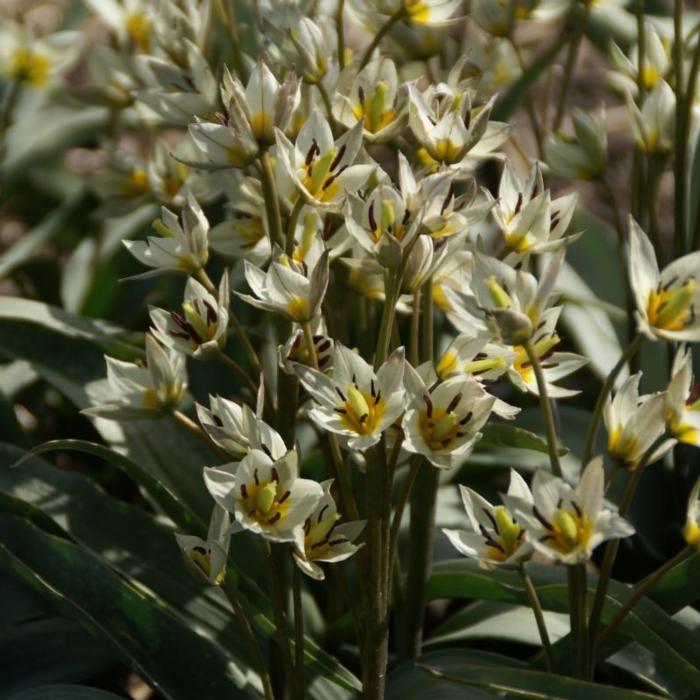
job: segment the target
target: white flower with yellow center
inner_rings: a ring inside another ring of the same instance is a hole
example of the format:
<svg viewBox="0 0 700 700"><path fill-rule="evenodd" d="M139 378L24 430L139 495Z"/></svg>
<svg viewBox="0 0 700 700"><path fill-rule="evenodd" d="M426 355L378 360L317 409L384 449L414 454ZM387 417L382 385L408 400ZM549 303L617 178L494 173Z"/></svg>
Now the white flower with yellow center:
<svg viewBox="0 0 700 700"><path fill-rule="evenodd" d="M141 277L151 276L166 271L170 271L191 274L197 273L206 264L209 255L208 246L209 223L200 206L191 194L188 194L186 207L182 211L180 219L172 212L166 208L162 208L162 218L153 224L160 237L149 236L146 241L123 241L125 246L142 264L156 269L150 272L144 273Z"/></svg>
<svg viewBox="0 0 700 700"><path fill-rule="evenodd" d="M314 363L302 328L296 328L291 334L286 343L278 348L279 366L289 374L294 374L294 364L296 363L311 367ZM328 371L332 365L334 345L334 340L327 333L322 316L320 316L311 323L312 341L315 352L315 361L322 372Z"/></svg>
<svg viewBox="0 0 700 700"><path fill-rule="evenodd" d="M16 23L5 20L0 27L0 75L23 85L35 88L43 88L69 69L77 59L83 44L81 33L74 31L63 31L42 37L35 37L24 27Z"/></svg>
<svg viewBox="0 0 700 700"><path fill-rule="evenodd" d="M531 555L532 548L527 538L525 530L512 515L506 506L500 505L494 506L470 488L460 485L460 493L468 518L469 530L442 529L444 533L460 554L478 560L481 568L490 569L501 567L517 566ZM519 499L524 503L532 503L532 495L525 481L514 469L510 470L510 482L507 495Z"/></svg>
<svg viewBox="0 0 700 700"><path fill-rule="evenodd" d="M557 18L565 14L570 5L564 0L475 0L470 7L470 15L476 23L486 31L494 36L499 37L507 36L513 29L514 20L538 20L544 22Z"/></svg>
<svg viewBox="0 0 700 700"><path fill-rule="evenodd" d="M688 254L673 261L660 272L653 246L646 235L634 220L630 217L628 266L631 285L637 308L636 317L639 331L651 339L660 338L673 342L684 341L695 342L700 341L700 274L700 251Z"/></svg>
<svg viewBox="0 0 700 700"><path fill-rule="evenodd" d="M687 544L698 552L700 552L700 478L695 483L689 496L686 518L683 534Z"/></svg>
<svg viewBox="0 0 700 700"><path fill-rule="evenodd" d="M260 450L275 460L282 458L287 451L283 441L279 434L259 417L246 405L237 403L219 396L209 396L209 409L196 403L197 416L201 425L213 442L234 457L239 458L246 455L250 450Z"/></svg>
<svg viewBox="0 0 700 700"><path fill-rule="evenodd" d="M186 285L182 307L182 314L174 311L169 312L159 308L151 308L150 315L153 324L152 333L162 343L196 358L203 358L212 353L221 350L225 344L229 317L229 293L228 274L226 270L222 276L217 298L207 291L205 287L193 278L189 277Z"/></svg>
<svg viewBox="0 0 700 700"><path fill-rule="evenodd" d="M680 442L700 447L700 385L693 383L692 353L689 348L681 347L676 354L666 395L666 424L669 432Z"/></svg>
<svg viewBox="0 0 700 700"><path fill-rule="evenodd" d="M564 237L574 212L578 195L574 193L552 201L548 190L544 188L544 184L539 164L534 165L526 180L521 180L515 172L510 161L506 161L501 178L498 195L492 210L495 219L503 235L505 244L509 250L521 255L527 253L537 254L557 249L574 241L578 236Z"/></svg>
<svg viewBox="0 0 700 700"><path fill-rule="evenodd" d="M672 43L666 36L662 39L654 25L645 18L644 27L644 53L642 69L642 84L647 91L653 90L670 70L672 65L671 50ZM611 45L611 56L616 72L612 74L611 81L625 92L636 96L639 67L639 47L637 43L629 50L629 58L614 41Z"/></svg>
<svg viewBox="0 0 700 700"><path fill-rule="evenodd" d="M145 53L150 50L154 22L157 18L155 5L147 0L85 0L88 5L114 34L121 44L134 46L138 51Z"/></svg>
<svg viewBox="0 0 700 700"><path fill-rule="evenodd" d="M409 84L409 126L421 146L418 154L423 164L430 170L437 170L441 165L455 168L470 167L481 160L493 156L493 152L506 140L508 133L507 125L489 121L494 99L478 108L472 108L470 92L462 94L460 100L451 101L448 108L441 113L442 107L436 104L433 110L423 94L418 91L414 85Z"/></svg>
<svg viewBox="0 0 700 700"><path fill-rule="evenodd" d="M489 342L488 338L476 337L467 333L462 333L453 340L437 362L436 367L437 376L442 380L460 374L470 374L480 381L492 381L497 379L507 372L508 368L517 358L517 353L509 349L505 346Z"/></svg>
<svg viewBox="0 0 700 700"><path fill-rule="evenodd" d="M230 521L227 511L215 503L210 522L206 540L196 536L187 535L176 533L175 537L186 564L196 577L211 585L219 585L225 579L230 537L229 533Z"/></svg>
<svg viewBox="0 0 700 700"><path fill-rule="evenodd" d="M358 121L356 125L335 141L328 122L319 110L314 110L299 132L296 143L292 144L281 131L277 131L277 152L283 168L295 184L301 196L312 206L334 211L339 211L342 207L348 192L354 192L360 189L374 169L374 165L354 164L362 144L363 123Z"/></svg>
<svg viewBox="0 0 700 700"><path fill-rule="evenodd" d="M445 468L455 466L463 461L481 436L480 430L487 421L496 398L486 393L478 382L466 375L456 376L441 382L433 382L434 372L428 363L417 370L406 364L404 378L409 404L402 421L404 436L403 447L410 452L423 455L435 466Z"/></svg>
<svg viewBox="0 0 700 700"><path fill-rule="evenodd" d="M320 483L323 493L314 511L306 520L303 526L296 529L293 555L296 563L300 570L312 578L318 580L325 580L325 574L319 563L336 563L346 560L356 552L363 544L353 544L365 526L366 521L360 520L340 523L341 518L331 493L332 479Z"/></svg>
<svg viewBox="0 0 700 700"><path fill-rule="evenodd" d="M447 24L461 5L460 0L381 0L377 2L367 2L367 0L356 0L353 4L356 11L365 23L371 27L378 27L386 21L386 17L401 12L403 19L412 24L425 27L434 26L441 26Z"/></svg>
<svg viewBox="0 0 700 700"><path fill-rule="evenodd" d="M400 348L394 351L376 373L359 354L336 342L333 358L333 368L330 376L302 365L295 365L294 369L303 385L316 403L309 411L309 417L322 429L338 434L350 450L365 450L378 442L383 432L397 420L404 410L405 396L403 386L404 362L404 349Z"/></svg>
<svg viewBox="0 0 700 700"><path fill-rule="evenodd" d="M293 542L296 537L295 531L314 511L323 494L321 486L315 481L298 478L298 455L294 449L275 461L263 451L251 450L239 463L204 469L204 479L209 492L218 504L234 515L236 521L231 530L243 529L251 531L273 542Z"/></svg>
<svg viewBox="0 0 700 700"><path fill-rule="evenodd" d="M394 137L403 127L405 108L399 99L398 80L396 66L392 60L382 57L370 63L358 73L354 66L349 67L339 81L333 107L333 112L336 119L348 128L353 128L359 119L363 122L363 137L370 143L382 143Z"/></svg>
<svg viewBox="0 0 700 700"><path fill-rule="evenodd" d="M643 395L639 394L640 373L627 378L613 398L608 397L604 411L604 420L608 436L608 452L625 467L632 470L636 468L649 449L664 435L666 429L665 420L667 399L665 392ZM647 461L651 463L658 459L675 444L676 440L670 439L658 446L654 453Z"/></svg>
<svg viewBox="0 0 700 700"><path fill-rule="evenodd" d="M673 152L674 146L676 106L675 92L665 80L661 80L651 92L645 96L640 110L630 95L627 96L627 103L632 121L632 126L636 144L639 149L650 155L667 156Z"/></svg>
<svg viewBox="0 0 700 700"><path fill-rule="evenodd" d="M107 369L107 380L106 401L81 411L87 415L118 419L156 418L173 411L182 400L187 386L185 355L169 348L163 348L151 335L146 334L146 367L141 363L132 363L106 357Z"/></svg>
<svg viewBox="0 0 700 700"><path fill-rule="evenodd" d="M536 472L532 485L532 502L517 496L503 495L503 501L508 509L525 529L531 544L540 553L568 565L579 564L589 559L593 550L604 541L630 536L635 532L634 528L617 513L617 509L603 503L605 477L601 458L596 458L589 463L583 472L577 486L573 487L562 479L543 471Z"/></svg>
<svg viewBox="0 0 700 700"><path fill-rule="evenodd" d="M329 281L329 251L325 250L310 271L304 263L299 264L283 255L272 261L266 272L244 260L244 269L246 280L255 296L235 292L239 297L255 307L278 313L291 320L300 323L311 321L318 316Z"/></svg>

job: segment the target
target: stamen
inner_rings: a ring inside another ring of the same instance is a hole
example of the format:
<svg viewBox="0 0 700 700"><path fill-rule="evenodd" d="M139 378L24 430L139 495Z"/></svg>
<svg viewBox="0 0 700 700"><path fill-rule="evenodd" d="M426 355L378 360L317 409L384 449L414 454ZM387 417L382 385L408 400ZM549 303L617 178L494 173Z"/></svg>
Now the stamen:
<svg viewBox="0 0 700 700"><path fill-rule="evenodd" d="M471 410L464 418L459 421L459 425L464 425L470 421L473 416L473 412Z"/></svg>
<svg viewBox="0 0 700 700"><path fill-rule="evenodd" d="M433 409L433 405L431 400L428 394L424 394L423 397L424 401L426 404L426 413L428 418L432 418Z"/></svg>
<svg viewBox="0 0 700 700"><path fill-rule="evenodd" d="M346 397L343 393L340 388L336 386L335 389L335 390L339 396L343 401L347 401L347 399Z"/></svg>
<svg viewBox="0 0 700 700"><path fill-rule="evenodd" d="M317 521L319 524L322 520L325 512L329 507L327 503L321 510L317 518Z"/></svg>
<svg viewBox="0 0 700 700"><path fill-rule="evenodd" d="M329 169L332 173L335 169L342 159L345 153L346 149L346 144L343 144L340 148L336 156L332 162Z"/></svg>
<svg viewBox="0 0 700 700"><path fill-rule="evenodd" d="M254 472L254 476L255 484L258 485L259 485L260 481L259 483L258 471L256 468Z"/></svg>
<svg viewBox="0 0 700 700"><path fill-rule="evenodd" d="M274 467L272 467L271 472L272 481L279 483L280 479L279 480L279 475L277 469Z"/></svg>
<svg viewBox="0 0 700 700"><path fill-rule="evenodd" d="M289 498L291 492L288 490L287 490L278 501L278 505L280 505L288 498Z"/></svg>
<svg viewBox="0 0 700 700"><path fill-rule="evenodd" d="M281 513L277 512L267 521L269 525L273 525L274 524L281 519Z"/></svg>
<svg viewBox="0 0 700 700"><path fill-rule="evenodd" d="M272 455L270 450L267 445L263 444L261 444L260 448L268 457L272 458Z"/></svg>
<svg viewBox="0 0 700 700"><path fill-rule="evenodd" d="M457 393L459 394L455 395L447 407L446 410L447 413L452 413L457 406L459 404L463 397L462 393Z"/></svg>
<svg viewBox="0 0 700 700"><path fill-rule="evenodd" d="M244 500L248 500L248 495L247 488L245 484L242 484L240 488L241 495Z"/></svg>
<svg viewBox="0 0 700 700"><path fill-rule="evenodd" d="M542 514L536 506L533 506L533 514L537 519L545 528L549 530L553 530L553 526Z"/></svg>
<svg viewBox="0 0 700 700"><path fill-rule="evenodd" d="M374 200L370 204L368 211L368 217L370 228L372 232L376 231L378 227L376 221L374 214Z"/></svg>
<svg viewBox="0 0 700 700"><path fill-rule="evenodd" d="M520 192L517 199L516 204L514 211L514 215L517 215L521 210L523 202L523 196L521 192Z"/></svg>

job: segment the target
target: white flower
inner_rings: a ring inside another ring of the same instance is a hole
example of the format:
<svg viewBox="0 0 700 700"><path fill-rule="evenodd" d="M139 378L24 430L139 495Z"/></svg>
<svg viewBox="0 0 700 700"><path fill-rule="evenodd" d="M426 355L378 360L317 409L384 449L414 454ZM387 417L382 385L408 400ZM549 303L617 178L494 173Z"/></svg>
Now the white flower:
<svg viewBox="0 0 700 700"><path fill-rule="evenodd" d="M313 579L324 580L325 574L317 562L335 563L350 558L362 545L353 544L367 522L363 520L352 521L345 523L338 523L341 518L331 493L332 479L320 483L323 493L314 511L306 520L304 524L296 529L293 556L298 568Z"/></svg>
<svg viewBox="0 0 700 700"><path fill-rule="evenodd" d="M182 307L182 315L174 311L170 312L159 308L151 308L150 316L154 326L152 333L163 344L173 347L186 354L199 358L222 349L225 344L229 317L228 303L229 299L228 273L224 271L218 293L218 299L207 291L205 287L192 277L187 280Z"/></svg>
<svg viewBox="0 0 700 700"><path fill-rule="evenodd" d="M700 385L693 385L692 352L688 347L681 347L676 354L666 395L666 424L669 431L680 442L700 447Z"/></svg>
<svg viewBox="0 0 700 700"><path fill-rule="evenodd" d="M653 90L668 72L671 65L670 46L671 42L665 42L659 34L656 27L645 18L644 27L644 54L642 66L642 84L647 91ZM620 84L623 90L637 96L637 82L639 67L639 47L637 43L630 49L629 59L614 41L611 45L611 57L616 69L619 73L613 77L613 81Z"/></svg>
<svg viewBox="0 0 700 700"><path fill-rule="evenodd" d="M503 495L504 503L526 530L529 540L534 548L543 554L568 565L578 564L586 561L597 546L607 540L630 536L635 532L634 528L617 513L617 509L603 504L605 477L601 458L596 458L589 463L575 488L562 479L543 471L536 472L532 485L533 502L514 496Z"/></svg>
<svg viewBox="0 0 700 700"><path fill-rule="evenodd" d="M160 235L159 237L149 236L147 241L123 241L126 248L143 264L156 269L141 276L149 276L164 271L172 271L196 274L208 261L208 241L209 223L200 206L192 196L188 194L187 203L179 218L167 208L162 208L162 219L155 222L154 226Z"/></svg>
<svg viewBox="0 0 700 700"><path fill-rule="evenodd" d="M146 366L106 357L109 400L102 404L96 405L82 411L86 415L120 419L132 419L161 416L174 410L183 398L187 384L185 356L173 350L162 348L152 336L146 334Z"/></svg>
<svg viewBox="0 0 700 700"><path fill-rule="evenodd" d="M508 368L517 358L517 353L500 344L489 343L487 338L473 336L463 332L453 340L440 358L436 365L437 376L442 379L462 373L472 375L482 381L494 381L507 372Z"/></svg>
<svg viewBox="0 0 700 700"><path fill-rule="evenodd" d="M673 152L674 146L676 103L675 94L673 90L665 80L661 80L657 85L644 99L641 110L637 106L633 99L628 95L628 108L631 114L633 130L637 146L646 153L656 155L668 155Z"/></svg>
<svg viewBox="0 0 700 700"><path fill-rule="evenodd" d="M206 541L198 536L185 535L176 533L175 537L186 564L196 576L211 585L219 585L225 579L230 537L228 533L230 523L227 511L216 503L212 512Z"/></svg>
<svg viewBox="0 0 700 700"><path fill-rule="evenodd" d="M558 17L565 13L570 5L564 0L502 0L474 0L470 7L470 17L485 30L496 37L506 36L512 31L515 20L533 20L548 21Z"/></svg>
<svg viewBox="0 0 700 700"><path fill-rule="evenodd" d="M688 502L686 520L684 528L684 538L687 544L700 553L700 478L695 483L690 493Z"/></svg>
<svg viewBox="0 0 700 700"><path fill-rule="evenodd" d="M296 537L295 531L314 511L323 494L321 486L315 481L298 478L298 454L293 450L275 461L264 452L256 449L250 451L240 463L204 469L205 484L216 502L236 517L236 527L251 531L275 542L293 542Z"/></svg>
<svg viewBox="0 0 700 700"><path fill-rule="evenodd" d="M637 308L636 317L639 331L652 339L659 337L671 341L700 341L700 316L697 312L700 304L700 284L697 279L700 269L700 251L688 254L673 261L660 272L652 244L634 219L630 218L628 267L631 285Z"/></svg>
<svg viewBox="0 0 700 700"><path fill-rule="evenodd" d="M400 12L407 21L420 26L438 26L446 24L462 3L458 0L382 0L370 2L366 0L354 0L355 9L367 25L378 27L386 21L386 17Z"/></svg>
<svg viewBox="0 0 700 700"><path fill-rule="evenodd" d="M359 119L363 122L363 137L370 143L382 143L394 137L402 128L405 109L400 103L396 67L393 61L387 58L380 58L371 62L357 73L354 66L348 68L345 74L340 78L333 107L334 117L347 128L353 128Z"/></svg>
<svg viewBox="0 0 700 700"><path fill-rule="evenodd" d="M557 249L574 241L576 237L563 238L574 212L577 200L576 192L552 201L549 190L545 189L539 164L535 164L530 171L527 180L521 180L514 171L510 161L506 161L500 183L498 197L492 210L496 221L504 237L506 247L519 254L530 253L536 254Z"/></svg>
<svg viewBox="0 0 700 700"><path fill-rule="evenodd" d="M435 466L444 468L455 466L463 461L481 436L480 430L488 419L495 401L494 397L487 394L479 383L467 375L456 376L435 385L433 368L429 364L416 369L407 364L405 369L404 378L409 404L402 421L404 433L404 448L410 452L423 455Z"/></svg>
<svg viewBox="0 0 700 700"><path fill-rule="evenodd" d="M404 349L400 348L394 351L376 373L359 354L336 342L333 358L332 376L301 365L296 365L294 369L305 388L316 402L315 406L309 410L309 417L322 429L338 434L350 450L365 450L378 442L383 432L393 424L403 411L405 398L403 387L404 359Z"/></svg>
<svg viewBox="0 0 700 700"><path fill-rule="evenodd" d="M279 313L291 320L300 323L311 321L320 313L320 308L329 282L329 251L325 250L311 271L307 275L305 265L296 263L284 254L272 262L266 272L244 260L244 267L246 279L255 296L235 292L241 298L252 305L262 309Z"/></svg>
<svg viewBox="0 0 700 700"><path fill-rule="evenodd" d="M23 26L5 19L0 27L0 74L10 79L34 88L42 88L47 86L60 75L64 73L75 63L82 48L83 43L81 33L74 31L63 31L42 37L35 37Z"/></svg>
<svg viewBox="0 0 700 700"><path fill-rule="evenodd" d="M91 9L98 14L107 27L112 31L120 42L124 44L132 44L142 52L147 52L150 47L153 24L156 17L153 5L147 0L124 0L120 2L116 0L85 0Z"/></svg>
<svg viewBox="0 0 700 700"><path fill-rule="evenodd" d="M197 416L201 425L213 442L234 457L242 457L252 450L261 450L274 460L281 459L287 451L283 441L279 434L259 417L245 404L239 404L219 396L209 396L210 409L206 408L200 404L196 404Z"/></svg>
<svg viewBox="0 0 700 700"><path fill-rule="evenodd" d="M639 392L640 372L628 378L623 384L613 398L608 397L604 411L604 420L608 436L608 452L622 463L627 469L635 469L646 453L659 438L665 434L666 393L659 393L640 396ZM650 458L649 463L658 459L675 444L675 440L668 440L661 445Z"/></svg>
<svg viewBox="0 0 700 700"><path fill-rule="evenodd" d="M464 556L478 559L481 567L485 569L492 569L499 566L509 567L517 565L530 556L532 549L524 529L504 505L494 506L470 488L460 485L460 493L468 518L469 527L466 531L447 529L443 531L457 551ZM510 469L510 482L507 495L519 499L523 503L532 503L532 495L525 481L515 470Z"/></svg>
<svg viewBox="0 0 700 700"><path fill-rule="evenodd" d="M409 84L409 126L422 147L419 151L419 156L424 164L432 169L437 169L440 164L460 168L467 157L475 161L489 157L506 140L508 133L507 125L488 121L493 104L493 99L479 108L472 108L470 92L463 94L460 101L452 102L443 114L431 108L425 96L416 89L414 85Z"/></svg>
<svg viewBox="0 0 700 700"><path fill-rule="evenodd" d="M314 110L299 132L296 143L292 144L282 132L277 130L277 152L282 166L308 204L324 209L337 211L341 209L347 193L357 191L365 182L375 167L371 165L353 165L361 147L363 127L361 121L335 141L328 122L319 110Z"/></svg>

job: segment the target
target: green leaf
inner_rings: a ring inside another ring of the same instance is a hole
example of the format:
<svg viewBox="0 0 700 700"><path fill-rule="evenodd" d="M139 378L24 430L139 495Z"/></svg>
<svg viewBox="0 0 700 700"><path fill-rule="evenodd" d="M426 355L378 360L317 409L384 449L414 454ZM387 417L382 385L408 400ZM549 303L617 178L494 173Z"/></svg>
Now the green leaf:
<svg viewBox="0 0 700 700"><path fill-rule="evenodd" d="M426 654L416 661L401 666L389 674L387 700L439 699L458 698L501 698L505 696L526 697L535 697L542 700L589 700L594 697L598 700L649 700L660 697L596 683L590 683L549 673L534 671L508 663L503 665L503 657L477 655L473 652L455 649L438 651Z"/></svg>
<svg viewBox="0 0 700 700"><path fill-rule="evenodd" d="M0 515L0 568L18 575L31 586L51 599L61 608L94 627L100 635L110 640L167 698L187 700L194 697L255 697L243 671L231 656L209 640L198 634L161 599L145 589L134 587L100 561L98 557L77 545L44 533L16 516Z"/></svg>
<svg viewBox="0 0 700 700"><path fill-rule="evenodd" d="M184 507L167 488L138 465L123 455L97 443L81 440L54 440L34 448L27 456L62 450L73 450L97 457L117 467L130 477L134 482L141 486L152 499L175 524L187 532L201 536L206 536L206 524L197 516ZM16 466L22 465L20 461Z"/></svg>
<svg viewBox="0 0 700 700"><path fill-rule="evenodd" d="M61 684L62 685L47 685L26 690L12 695L8 700L117 700L121 697L101 690L85 686Z"/></svg>
<svg viewBox="0 0 700 700"><path fill-rule="evenodd" d="M481 429L482 437L478 443L479 448L513 448L530 450L548 454L547 440L530 431L506 423L489 423ZM560 456L566 455L568 450L560 447L559 452Z"/></svg>

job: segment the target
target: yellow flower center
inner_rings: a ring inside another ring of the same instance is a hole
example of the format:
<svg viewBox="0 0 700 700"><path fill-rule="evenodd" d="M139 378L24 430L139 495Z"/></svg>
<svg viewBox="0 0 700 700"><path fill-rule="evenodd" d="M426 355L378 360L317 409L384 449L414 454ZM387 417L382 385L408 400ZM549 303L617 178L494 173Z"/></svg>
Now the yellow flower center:
<svg viewBox="0 0 700 700"><path fill-rule="evenodd" d="M697 551L700 552L700 528L695 520L688 519L685 524L684 529L684 538L687 544L692 547Z"/></svg>
<svg viewBox="0 0 700 700"><path fill-rule="evenodd" d="M487 558L499 561L505 561L519 548L525 533L524 529L518 525L504 506L497 506L489 516L494 526L493 535L486 530L482 530L487 546Z"/></svg>
<svg viewBox="0 0 700 700"><path fill-rule="evenodd" d="M308 298L303 298L299 296L293 296L287 303L287 312L291 318L297 321L305 321L309 319L310 315L310 310Z"/></svg>
<svg viewBox="0 0 700 700"><path fill-rule="evenodd" d="M9 74L18 81L26 82L36 87L40 87L46 83L48 79L50 67L50 61L45 55L33 52L26 48L20 48L14 53L9 62Z"/></svg>
<svg viewBox="0 0 700 700"><path fill-rule="evenodd" d="M695 310L692 303L698 288L697 282L692 278L688 278L683 284L659 289L650 293L647 305L647 315L650 325L663 330L681 330L694 321L695 317Z"/></svg>
<svg viewBox="0 0 700 700"><path fill-rule="evenodd" d="M462 418L454 411L462 398L461 394L456 395L446 408L434 406L430 397L427 393L424 397L426 409L420 412L418 420L420 431L425 442L432 451L439 452L450 448L457 439L464 436L464 426L472 417L471 412Z"/></svg>
<svg viewBox="0 0 700 700"><path fill-rule="evenodd" d="M372 392L368 393L362 392L354 385L348 385L344 394L345 399L341 406L335 410L340 414L340 420L346 428L360 435L367 435L375 432L384 415L386 406L380 394Z"/></svg>
<svg viewBox="0 0 700 700"><path fill-rule="evenodd" d="M290 506L290 492L280 485L278 481L272 480L263 483L258 480L257 470L254 482L242 485L240 489L240 498L249 517L255 520L262 526L274 526L284 521Z"/></svg>
<svg viewBox="0 0 700 700"><path fill-rule="evenodd" d="M520 376L526 384L534 385L536 381L533 367L529 360L526 350L521 344L513 348L517 355L512 367ZM561 341L556 333L551 336L535 343L533 347L536 355L539 360L544 359L558 344Z"/></svg>
<svg viewBox="0 0 700 700"><path fill-rule="evenodd" d="M138 47L142 51L146 52L149 48L149 38L151 26L150 21L146 15L142 13L135 12L127 16L125 24L126 30L129 37Z"/></svg>
<svg viewBox="0 0 700 700"><path fill-rule="evenodd" d="M548 531L541 539L562 554L568 554L579 548L586 548L594 529L591 519L573 502L569 508L559 507L550 523L536 510L535 514Z"/></svg>
<svg viewBox="0 0 700 700"><path fill-rule="evenodd" d="M383 80L377 84L375 93L365 98L364 91L360 90L359 97L361 100L352 107L352 111L355 117L363 120L364 129L372 133L377 133L393 122L396 118L396 112L392 109L386 107L386 103L388 91L388 86Z"/></svg>

